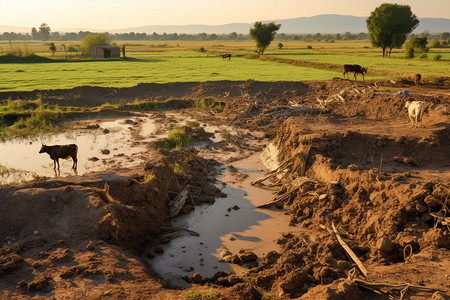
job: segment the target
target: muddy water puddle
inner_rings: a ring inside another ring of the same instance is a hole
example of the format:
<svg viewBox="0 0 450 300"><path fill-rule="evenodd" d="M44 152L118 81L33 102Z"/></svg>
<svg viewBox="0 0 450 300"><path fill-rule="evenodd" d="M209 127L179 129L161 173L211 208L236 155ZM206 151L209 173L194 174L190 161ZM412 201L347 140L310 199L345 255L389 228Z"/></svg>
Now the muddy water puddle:
<svg viewBox="0 0 450 300"><path fill-rule="evenodd" d="M176 285L184 287L190 285L182 278L198 273L204 277L212 277L217 271L229 271L241 275L249 269L245 267L220 261L223 252L227 250L233 254L237 254L242 249L254 252L259 257L273 250L280 251L279 246L275 241L285 232L296 230L296 227L289 227L289 218L282 209L256 209L256 206L268 202L273 199L273 194L269 191L254 187L249 183L264 175L259 157L259 152L246 159L236 162L232 165L240 173L249 176L236 176L236 172L227 168L222 179L222 191L227 194L227 198L218 198L213 205L196 206L194 211L188 215L176 218L171 225L178 228L184 228L199 235L198 236L187 233L173 240L164 246L164 252L151 260L152 267L166 280Z"/></svg>
<svg viewBox="0 0 450 300"><path fill-rule="evenodd" d="M136 127L134 121L129 119L102 119L95 122L99 128L93 129L76 129L57 134L44 134L37 137L16 139L11 140L0 143L0 184L27 181L39 176L45 176L49 177L60 176L80 175L90 172L102 171L113 165L132 167L142 163L144 159L142 155L148 149L147 143L159 137L155 135L157 127L151 119L147 119L140 124L138 128L145 128L146 135L137 143L132 136L132 130ZM72 159L60 159L60 172L53 170L53 162L47 153L39 153L42 143L49 145L74 143L78 145L78 167L76 173L72 168ZM88 124L93 124L91 119Z"/></svg>

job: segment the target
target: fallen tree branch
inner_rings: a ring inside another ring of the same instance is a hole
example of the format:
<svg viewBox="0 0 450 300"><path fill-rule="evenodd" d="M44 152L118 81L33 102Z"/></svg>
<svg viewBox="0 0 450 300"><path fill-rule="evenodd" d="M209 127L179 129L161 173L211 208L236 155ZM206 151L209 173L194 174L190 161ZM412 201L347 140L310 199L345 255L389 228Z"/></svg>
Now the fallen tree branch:
<svg viewBox="0 0 450 300"><path fill-rule="evenodd" d="M357 265L360 270L364 276L365 277L367 277L368 272L360 260L357 256L345 242L346 241L343 241L336 228L333 222L332 224L332 228L335 234L338 241L344 249L349 255Z"/></svg>
<svg viewBox="0 0 450 300"><path fill-rule="evenodd" d="M184 190L179 193L172 201L168 203L169 211L169 217L173 218L174 217L178 215L181 209L184 205L189 195L189 186L186 186Z"/></svg>

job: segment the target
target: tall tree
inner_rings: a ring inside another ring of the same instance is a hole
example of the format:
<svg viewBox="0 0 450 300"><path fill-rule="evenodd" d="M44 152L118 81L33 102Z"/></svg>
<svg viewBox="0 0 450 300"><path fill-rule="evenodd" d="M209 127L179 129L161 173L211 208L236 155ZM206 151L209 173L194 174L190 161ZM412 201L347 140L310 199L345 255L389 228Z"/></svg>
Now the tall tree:
<svg viewBox="0 0 450 300"><path fill-rule="evenodd" d="M276 33L280 28L282 24L276 24L273 22L267 24L263 24L260 22L256 22L253 28L251 28L249 33L251 38L256 41L256 45L258 49L258 54L262 55L267 47L268 47L275 37Z"/></svg>
<svg viewBox="0 0 450 300"><path fill-rule="evenodd" d="M50 36L50 32L51 30L49 26L45 23L43 23L39 28L39 32L40 36L43 41L47 41L48 40Z"/></svg>
<svg viewBox="0 0 450 300"><path fill-rule="evenodd" d="M34 26L31 31L32 39L34 40L38 40L40 36L36 28Z"/></svg>
<svg viewBox="0 0 450 300"><path fill-rule="evenodd" d="M369 34L369 40L373 46L382 48L383 56L390 56L393 48L400 48L406 40L408 34L412 32L418 25L419 21L415 15L413 14L409 5L403 5L384 3L371 12L371 14L366 21Z"/></svg>

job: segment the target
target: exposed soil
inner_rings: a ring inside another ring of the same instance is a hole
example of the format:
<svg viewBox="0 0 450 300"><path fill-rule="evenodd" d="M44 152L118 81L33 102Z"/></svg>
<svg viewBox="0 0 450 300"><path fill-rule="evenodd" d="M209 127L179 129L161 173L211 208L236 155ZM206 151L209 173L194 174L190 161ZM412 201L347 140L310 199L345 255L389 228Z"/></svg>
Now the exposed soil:
<svg viewBox="0 0 450 300"><path fill-rule="evenodd" d="M289 208L290 224L303 230L294 230L277 237L283 251L268 253L255 259L254 253L244 252L223 258L231 263L247 264L248 273L241 277L224 271L208 279L196 274L189 279L199 293L213 288L217 299L386 299L448 299L450 295L450 248L449 225L450 193L450 86L420 86L391 81L366 83L335 79L322 82L228 82L145 84L123 89L89 87L39 92L43 100L61 105L90 106L136 99L163 100L174 98L185 100L212 97L226 104L223 113L187 111L175 112L187 119L191 118L210 125L226 124L236 129L235 134L223 133L221 142L211 143L211 136L200 127L185 128L190 135L207 144L202 149L188 148L173 152L159 148L157 142L150 145L144 165L130 169L115 164L104 173L89 173L78 177L48 178L0 188L0 298L21 299L33 298L82 299L112 298L176 299L188 292L162 281L147 259L164 250L164 241L175 228L167 228L170 202L187 186L191 196L181 210L182 214L188 213L198 204L219 201L222 194L215 184L220 164L228 164L264 149L263 161L275 176L259 181L259 185L274 190L274 206ZM412 128L403 104L406 99L425 101L424 127ZM367 269L366 275L341 246L333 227ZM35 98L36 92L0 94L0 99ZM170 114L162 112L157 122L172 124ZM175 164L183 166L182 172L173 172ZM244 175L236 171L236 182ZM409 97L398 93L407 89Z"/></svg>

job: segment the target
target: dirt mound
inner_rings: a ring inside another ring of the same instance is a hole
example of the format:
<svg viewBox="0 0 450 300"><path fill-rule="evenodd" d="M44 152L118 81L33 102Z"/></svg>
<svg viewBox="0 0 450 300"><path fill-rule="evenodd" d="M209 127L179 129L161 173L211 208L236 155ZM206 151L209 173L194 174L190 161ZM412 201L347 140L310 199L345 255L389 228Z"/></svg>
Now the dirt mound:
<svg viewBox="0 0 450 300"><path fill-rule="evenodd" d="M435 123L430 130L410 130L404 124L405 130L393 129L391 124L377 124L375 130L371 121L367 120L363 123L330 116L313 117L305 116L290 119L284 122L272 143L278 151L279 168L271 177L275 185L281 186L272 203L290 204L291 223L306 229L284 235L279 241L283 248L282 253L269 253L251 273L256 285L279 296L298 297L322 294L318 299L378 299L373 294L362 291L355 286L355 279L348 284L337 279L347 277L353 268L359 269L353 262L348 260L346 251L339 243L331 229L333 223L350 247L369 269L369 280L403 280L412 284L422 285L449 293L450 289L444 282L442 276L412 278L407 276L379 277L381 266L389 266L385 270L401 270L404 264L409 262L408 251L414 256L430 249L439 249L435 258L441 262L434 266L443 272L450 266L448 259L450 244L449 230L439 217L445 215L450 207L449 161L450 151L448 140L449 130L446 124ZM416 299L423 299L431 295L426 293ZM399 291L389 291L393 295L399 295ZM427 267L421 272L429 272Z"/></svg>

